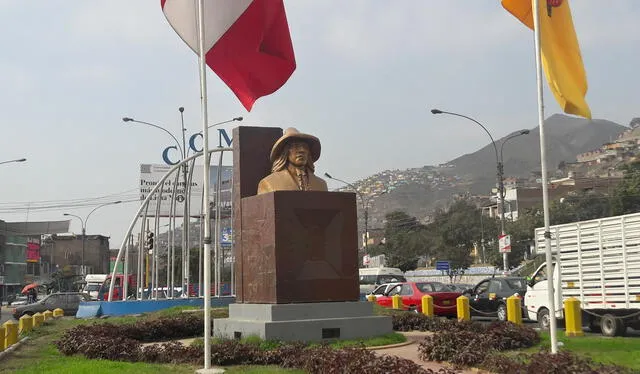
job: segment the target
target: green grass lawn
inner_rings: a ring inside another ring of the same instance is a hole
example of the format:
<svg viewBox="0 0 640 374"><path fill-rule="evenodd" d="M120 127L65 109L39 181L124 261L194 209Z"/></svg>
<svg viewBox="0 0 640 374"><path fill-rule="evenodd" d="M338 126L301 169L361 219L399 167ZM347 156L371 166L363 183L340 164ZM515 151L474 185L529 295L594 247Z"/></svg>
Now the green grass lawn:
<svg viewBox="0 0 640 374"><path fill-rule="evenodd" d="M573 352L590 358L595 362L610 365L617 365L626 367L640 371L640 338L634 337L615 337L613 338L595 335L568 338L561 332L558 333L559 349ZM540 334L541 338L541 343L528 349L513 351L503 353L508 356L514 356L524 353L534 353L542 350L550 351L550 338L549 334L545 332Z"/></svg>
<svg viewBox="0 0 640 374"><path fill-rule="evenodd" d="M366 339L338 340L327 343L332 347L337 349L362 345L366 347L375 347L402 343L407 341L406 337L402 334L394 332L381 336ZM263 340L257 336L248 336L241 339L241 342L259 345L262 350L267 350L276 348L280 343L277 341L268 341ZM197 338L190 344L193 346L203 347L203 338ZM212 345L221 342L216 338L212 339Z"/></svg>
<svg viewBox="0 0 640 374"><path fill-rule="evenodd" d="M559 348L577 353L590 357L596 362L607 364L614 364L640 370L640 338L634 337L617 337L589 336L569 338L560 333L558 335L558 341L564 344ZM541 333L541 341L540 345L526 350L532 353L538 351L541 347L545 349L550 349L550 338L548 333Z"/></svg>
<svg viewBox="0 0 640 374"><path fill-rule="evenodd" d="M46 322L41 326L28 334L29 339L2 361L0 365L0 373L61 373L65 374L86 373L96 374L105 373L157 373L170 372L174 374L191 373L202 366L162 364L134 363L88 359L82 356L63 356L53 344L67 329L84 324L106 322L117 324L124 323L135 323L141 319L150 319L177 314L188 308L177 307L137 317L115 317L103 319L76 319L67 317ZM367 346L376 346L400 343L406 341L405 337L398 333L392 333L387 335L370 339L332 342L332 346L338 348L363 344ZM269 374L284 373L304 373L304 371L262 366L237 366L226 368L228 373L265 373ZM212 318L223 318L228 316L228 308L213 308L212 313ZM257 343L267 349L273 346L273 342L263 341L255 337L247 337L244 341Z"/></svg>

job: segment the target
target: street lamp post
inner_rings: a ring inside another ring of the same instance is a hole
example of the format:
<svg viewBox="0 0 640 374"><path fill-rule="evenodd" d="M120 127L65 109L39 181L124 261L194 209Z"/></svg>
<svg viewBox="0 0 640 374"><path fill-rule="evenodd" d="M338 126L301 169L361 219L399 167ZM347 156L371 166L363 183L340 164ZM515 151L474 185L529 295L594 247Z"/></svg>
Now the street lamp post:
<svg viewBox="0 0 640 374"><path fill-rule="evenodd" d="M19 159L10 160L6 161L0 162L0 166L2 164L13 163L17 163L24 162L28 159L24 158L21 158Z"/></svg>
<svg viewBox="0 0 640 374"><path fill-rule="evenodd" d="M447 114L464 118L473 122L480 126L487 134L491 140L494 150L496 159L498 191L500 198L500 215L501 235L505 235L504 201L504 195L505 197L503 178L504 180L503 172L502 151L504 144L509 140L517 136L528 134L530 130L523 130L510 136L502 142L500 153L499 152L495 140L487 128L478 121L468 116L452 112L444 111L437 109L432 109L431 113L435 115L440 114ZM503 252L503 263L504 271L508 272L508 252Z"/></svg>
<svg viewBox="0 0 640 374"><path fill-rule="evenodd" d="M86 232L86 225L88 220L93 213L100 208L109 205L119 204L123 201L115 201L106 203L99 205L92 210L84 219L80 216L68 213L62 214L65 216L69 216L74 217L79 219L81 223L82 237L82 243L81 264L81 269L84 276L84 267L85 263L84 256L85 252Z"/></svg>
<svg viewBox="0 0 640 374"><path fill-rule="evenodd" d="M183 208L183 224L182 247L182 280L181 282L183 289L188 289L189 277L189 260L190 256L189 243L189 207L187 175L188 174L187 165L182 166L183 179L183 183L185 202ZM186 147L186 129L184 125L184 107L178 107L180 113L181 121L182 145L177 137L173 135L170 131L163 127L149 122L137 120L133 118L127 117L122 118L123 122L129 122L141 124L156 128L168 134L175 142L180 154L182 160L186 159L189 153L189 148ZM242 121L244 117L235 117L231 119L207 126L212 127L236 121Z"/></svg>
<svg viewBox="0 0 640 374"><path fill-rule="evenodd" d="M328 173L324 173L325 177L338 181L347 185L357 194L361 201L361 205L362 205L364 213L364 239L363 248L366 254L367 251L369 235L368 237L368 214L369 202L370 198L365 199L364 195L352 184L340 179L333 177Z"/></svg>

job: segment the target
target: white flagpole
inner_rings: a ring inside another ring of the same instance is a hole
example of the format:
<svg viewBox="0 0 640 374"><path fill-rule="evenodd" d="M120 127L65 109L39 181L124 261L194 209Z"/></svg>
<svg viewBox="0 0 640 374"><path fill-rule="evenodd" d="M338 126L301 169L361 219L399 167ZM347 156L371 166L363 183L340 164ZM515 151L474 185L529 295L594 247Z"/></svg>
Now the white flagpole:
<svg viewBox="0 0 640 374"><path fill-rule="evenodd" d="M204 164L203 165L203 209L205 209L204 236L204 326L204 369L210 369L211 363L211 318L210 314L211 298L210 264L211 238L211 221L209 205L210 175L209 167L210 161L210 157L208 143L208 122L207 99L206 72L206 65L204 45L205 45L204 4L204 0L198 0L199 50L200 85L201 93L201 108Z"/></svg>
<svg viewBox="0 0 640 374"><path fill-rule="evenodd" d="M557 353L557 325L556 321L553 273L553 262L551 246L550 220L549 217L549 201L547 179L546 150L544 127L544 110L541 55L540 24L539 4L539 0L532 0L532 7L534 26L537 88L538 100L538 113L540 144L542 188L543 199L545 248L547 274L550 327L551 351L552 354Z"/></svg>

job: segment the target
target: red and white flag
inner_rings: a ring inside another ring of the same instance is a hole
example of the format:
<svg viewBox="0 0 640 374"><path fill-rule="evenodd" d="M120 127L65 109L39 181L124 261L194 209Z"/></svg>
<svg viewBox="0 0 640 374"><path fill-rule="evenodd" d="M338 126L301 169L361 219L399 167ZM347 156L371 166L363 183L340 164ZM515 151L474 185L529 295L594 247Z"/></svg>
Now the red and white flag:
<svg viewBox="0 0 640 374"><path fill-rule="evenodd" d="M205 57L207 65L220 77L235 94L249 112L257 99L275 92L289 79L296 67L295 58L284 6L283 0L206 0L204 9L205 29ZM170 24L177 33L194 52L199 53L198 34L197 0L161 0L162 10Z"/></svg>

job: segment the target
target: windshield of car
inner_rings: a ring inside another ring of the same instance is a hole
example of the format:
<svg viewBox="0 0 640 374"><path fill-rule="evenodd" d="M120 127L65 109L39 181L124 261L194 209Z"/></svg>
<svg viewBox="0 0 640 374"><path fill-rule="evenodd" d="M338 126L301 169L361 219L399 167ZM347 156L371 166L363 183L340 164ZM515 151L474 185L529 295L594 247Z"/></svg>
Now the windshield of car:
<svg viewBox="0 0 640 374"><path fill-rule="evenodd" d="M377 284L393 283L402 282L406 282L406 278L400 275L378 275L377 280Z"/></svg>
<svg viewBox="0 0 640 374"><path fill-rule="evenodd" d="M98 284L88 284L85 288L85 292L90 292L99 291L100 287L100 285Z"/></svg>

